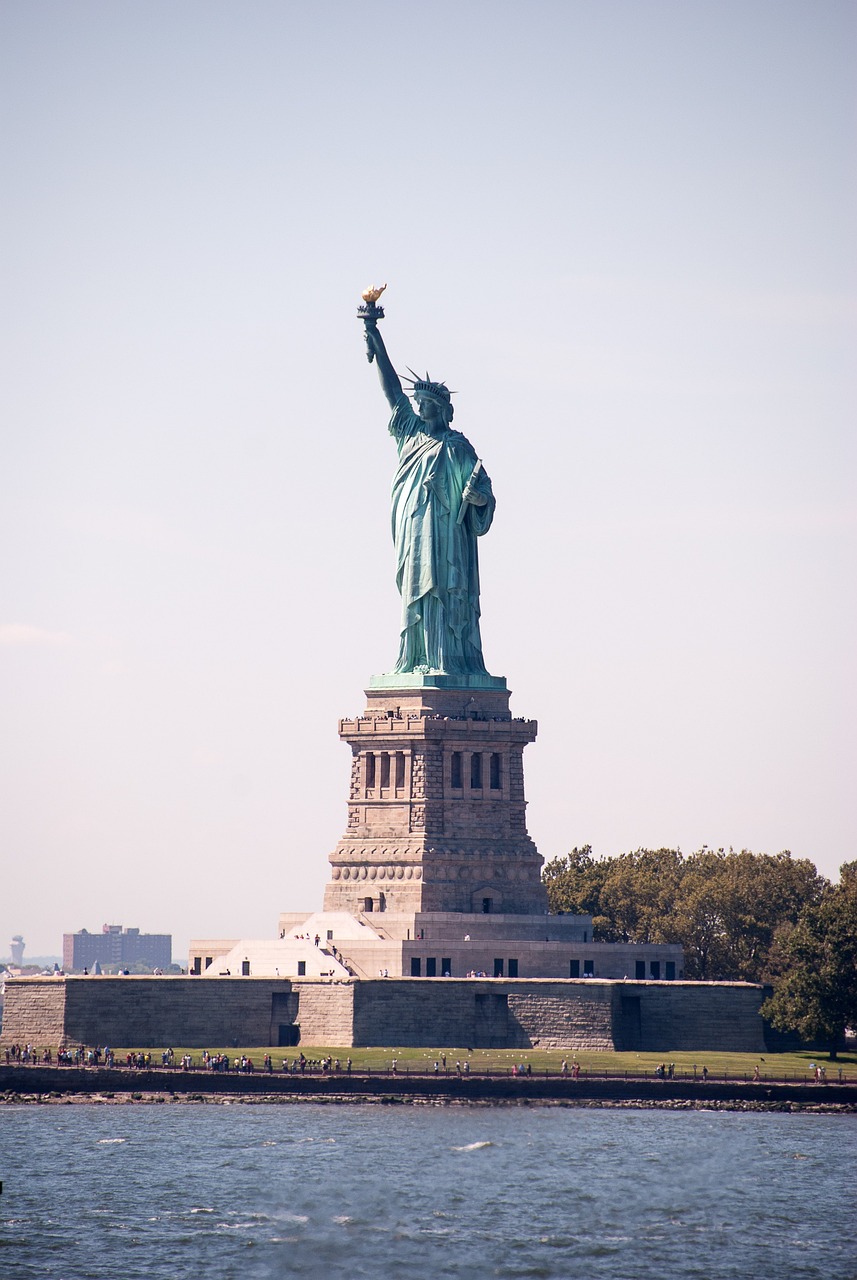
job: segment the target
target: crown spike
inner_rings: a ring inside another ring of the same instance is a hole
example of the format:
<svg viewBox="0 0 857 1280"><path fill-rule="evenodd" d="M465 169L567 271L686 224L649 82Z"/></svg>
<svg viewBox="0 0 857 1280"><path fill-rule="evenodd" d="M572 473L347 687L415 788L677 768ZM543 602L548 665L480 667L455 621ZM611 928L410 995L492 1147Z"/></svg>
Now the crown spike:
<svg viewBox="0 0 857 1280"><path fill-rule="evenodd" d="M409 376L401 375L405 382L410 382L410 393L415 394L428 394L448 403L452 394L443 382L433 381L427 370L424 378L417 374L410 366L406 366Z"/></svg>

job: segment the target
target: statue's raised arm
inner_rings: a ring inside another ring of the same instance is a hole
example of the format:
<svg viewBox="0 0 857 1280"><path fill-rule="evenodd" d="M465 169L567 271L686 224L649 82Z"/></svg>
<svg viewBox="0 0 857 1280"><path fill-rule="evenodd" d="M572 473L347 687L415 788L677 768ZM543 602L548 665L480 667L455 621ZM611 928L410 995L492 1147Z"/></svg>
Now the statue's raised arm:
<svg viewBox="0 0 857 1280"><path fill-rule="evenodd" d="M392 409L403 394L402 384L391 363L376 321L367 321L365 333L367 348L367 354L371 354L372 358L376 364L381 385L389 404Z"/></svg>
<svg viewBox="0 0 857 1280"><path fill-rule="evenodd" d="M403 602L399 657L393 674L488 677L481 650L477 538L489 530L496 506L490 479L469 441L451 426L454 411L446 384L413 374L407 395L391 363L376 323L385 316L377 301L383 289L366 289L358 315L365 325L368 360L376 362L384 393L393 411L388 426L397 446L399 462L392 489L392 530L397 562L396 582Z"/></svg>
<svg viewBox="0 0 857 1280"><path fill-rule="evenodd" d="M364 320L365 328L365 338L367 349L367 360L376 363L383 391L391 407L395 407L403 392L402 386L387 353L386 348L376 322L384 317L384 309L378 305L378 300L386 288L385 284L381 286L371 286L363 291L363 303L358 310L358 317Z"/></svg>

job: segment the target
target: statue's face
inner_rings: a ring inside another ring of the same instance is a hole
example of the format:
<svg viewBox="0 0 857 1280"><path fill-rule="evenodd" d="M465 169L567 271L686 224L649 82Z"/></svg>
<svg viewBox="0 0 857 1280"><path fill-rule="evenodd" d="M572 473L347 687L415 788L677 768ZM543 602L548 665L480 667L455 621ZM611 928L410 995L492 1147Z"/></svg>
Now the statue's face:
<svg viewBox="0 0 857 1280"><path fill-rule="evenodd" d="M417 412L422 421L432 425L440 425L443 421L443 417L441 407L433 397L417 394L415 398L416 402Z"/></svg>

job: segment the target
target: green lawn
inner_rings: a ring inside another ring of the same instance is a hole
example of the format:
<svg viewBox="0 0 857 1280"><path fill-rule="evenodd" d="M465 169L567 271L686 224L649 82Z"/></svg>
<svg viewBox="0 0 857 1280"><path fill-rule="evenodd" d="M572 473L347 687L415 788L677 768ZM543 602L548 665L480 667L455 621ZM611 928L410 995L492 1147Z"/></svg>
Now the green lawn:
<svg viewBox="0 0 857 1280"><path fill-rule="evenodd" d="M533 1071L558 1073L565 1059L570 1069L575 1061L580 1064L581 1074L652 1076L660 1063L674 1064L676 1078L700 1077L703 1066L707 1067L710 1078L752 1078L754 1069L758 1065L762 1079L812 1078L815 1062L825 1067L828 1083L837 1083L841 1067L843 1080L857 1084L857 1054L845 1053L832 1063L826 1056L805 1051L762 1055L708 1052L675 1052L668 1054L590 1051L468 1049L461 1047L429 1049L413 1049L300 1046L296 1048L234 1047L211 1045L209 1053L227 1053L232 1061L244 1055L252 1059L255 1069L260 1071L266 1052L271 1054L275 1071L281 1071L284 1057L290 1064L302 1051L313 1064L328 1056L340 1060L343 1071L350 1056L354 1072L389 1070L395 1058L398 1072L415 1071L432 1074L436 1060L442 1069L445 1055L447 1071L455 1071L456 1061L469 1061L471 1073L511 1071L513 1064L530 1064ZM202 1049L173 1046L177 1062L188 1053L196 1066L202 1066ZM117 1065L122 1065L129 1048L115 1049ZM160 1066L162 1052L151 1049L152 1067Z"/></svg>

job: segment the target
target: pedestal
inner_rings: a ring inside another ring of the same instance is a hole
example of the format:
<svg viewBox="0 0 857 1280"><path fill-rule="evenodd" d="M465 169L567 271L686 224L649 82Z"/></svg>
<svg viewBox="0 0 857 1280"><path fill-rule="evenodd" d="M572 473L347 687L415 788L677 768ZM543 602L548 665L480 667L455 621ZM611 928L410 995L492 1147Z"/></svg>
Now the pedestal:
<svg viewBox="0 0 857 1280"><path fill-rule="evenodd" d="M523 748L536 738L537 722L510 716L507 682L500 677L401 676L374 677L366 693L367 709L358 719L340 721L339 734L353 751L347 830L330 857L331 877L325 891L324 910L356 914L441 912L531 915L546 912L546 894L540 879L542 860L526 830L523 761Z"/></svg>

